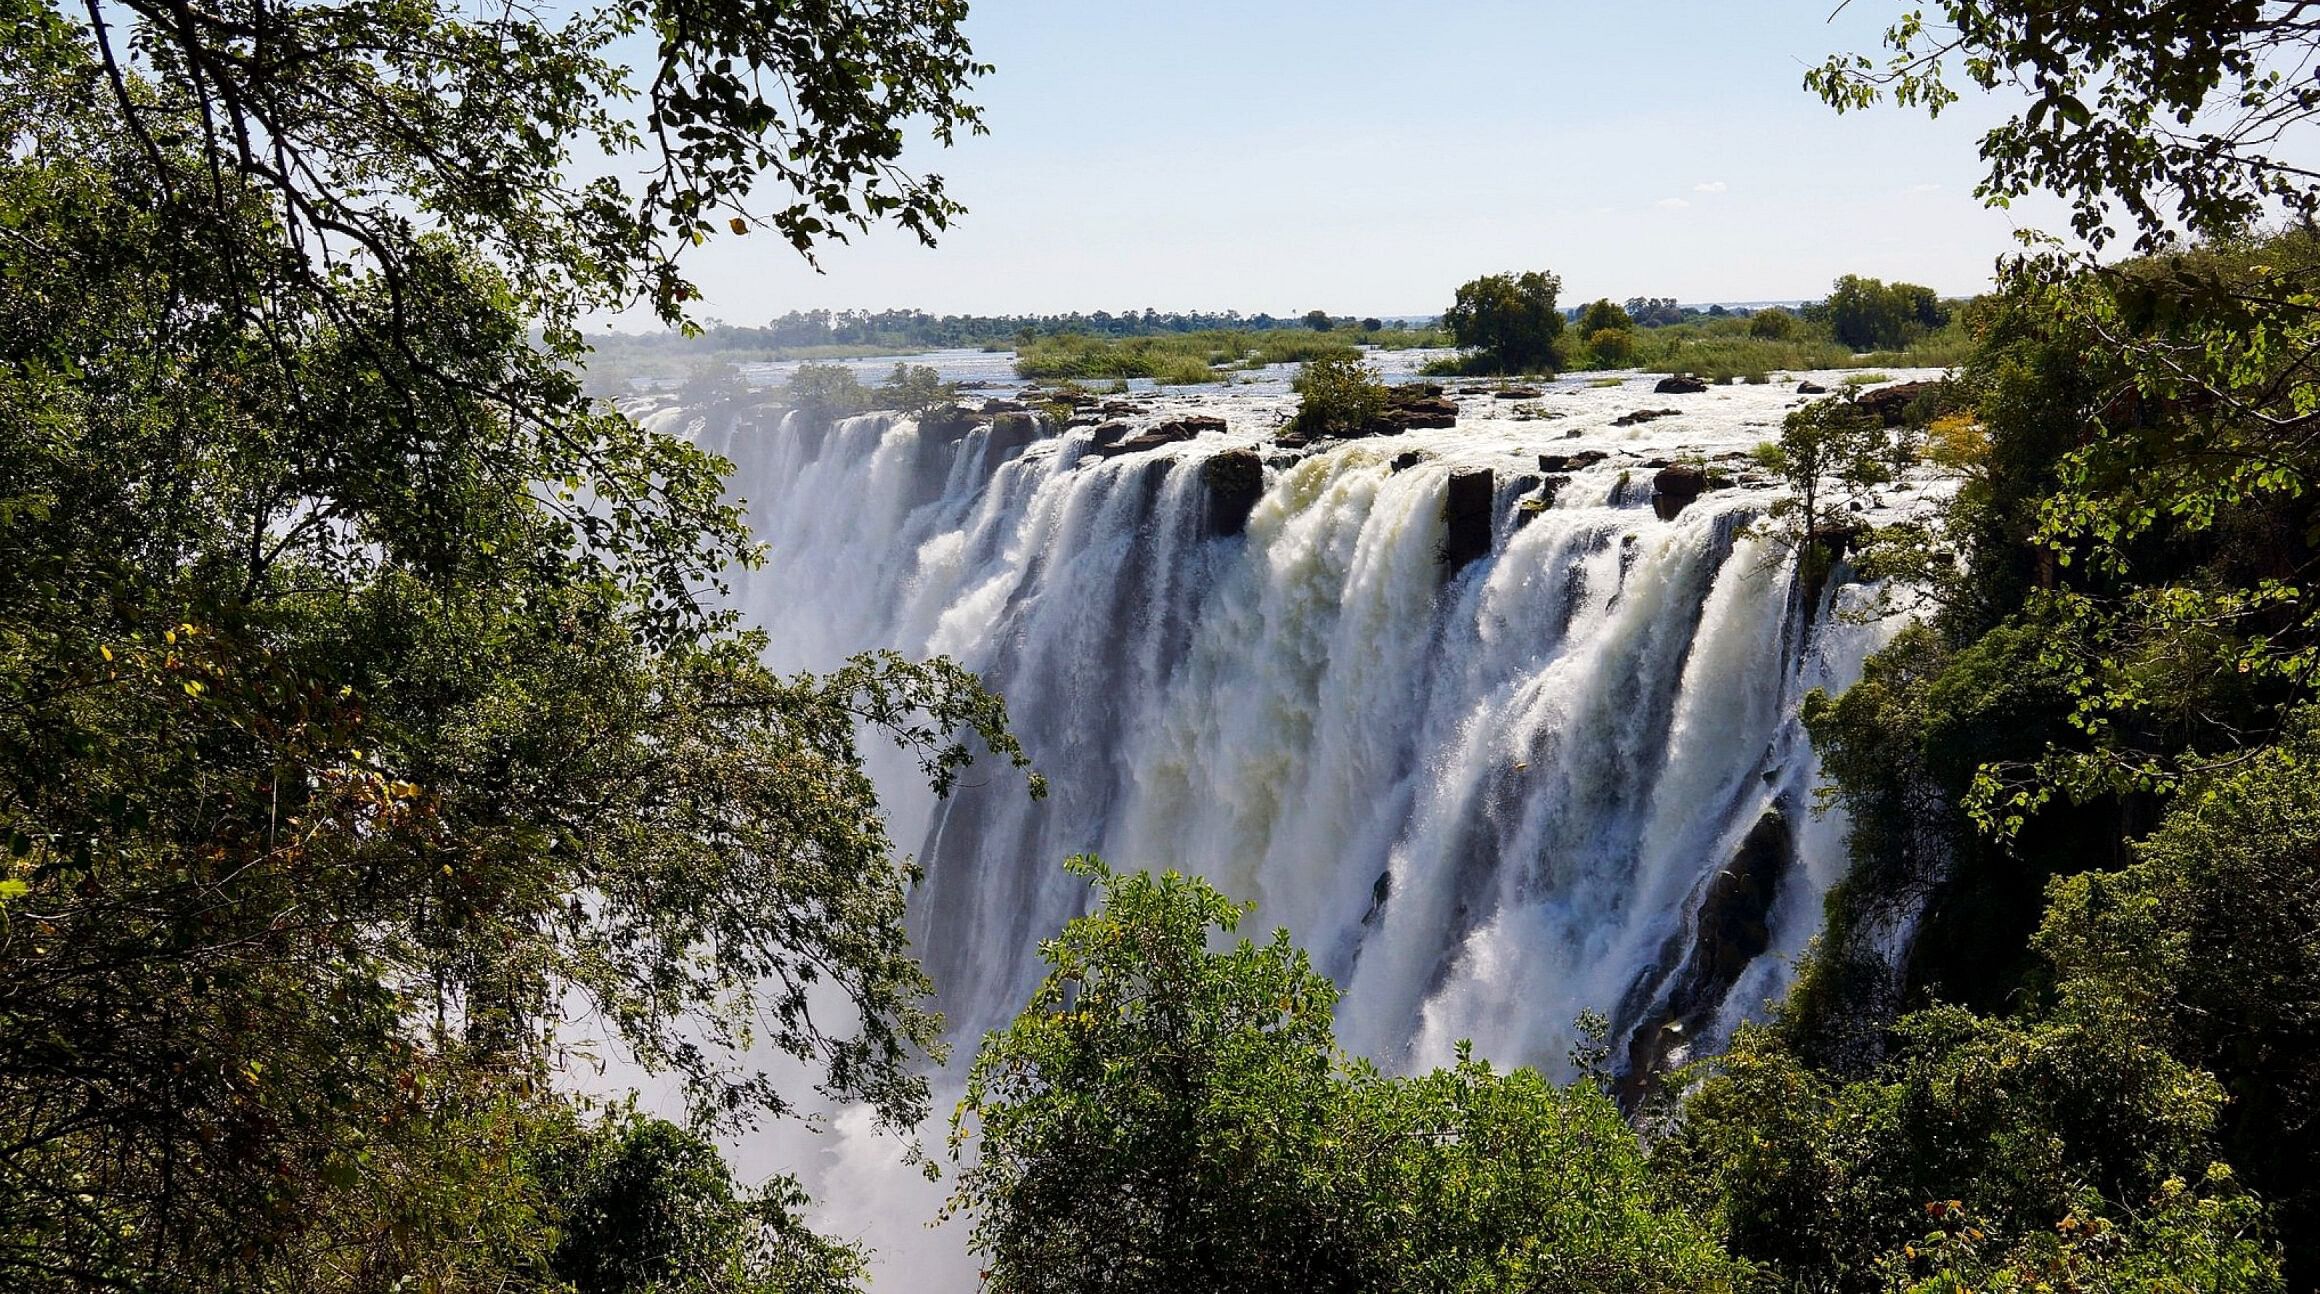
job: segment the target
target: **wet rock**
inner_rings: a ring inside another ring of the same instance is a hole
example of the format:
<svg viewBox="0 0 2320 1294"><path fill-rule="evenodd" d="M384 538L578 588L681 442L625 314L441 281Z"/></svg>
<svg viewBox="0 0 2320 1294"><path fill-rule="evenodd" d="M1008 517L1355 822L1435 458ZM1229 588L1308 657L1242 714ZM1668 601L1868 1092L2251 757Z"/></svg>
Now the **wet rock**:
<svg viewBox="0 0 2320 1294"><path fill-rule="evenodd" d="M1868 538L1870 527L1860 521L1827 521L1814 527L1809 537L1812 543L1825 549L1832 559L1839 558L1856 549Z"/></svg>
<svg viewBox="0 0 2320 1294"><path fill-rule="evenodd" d="M1698 895L1689 926L1689 948L1676 936L1662 952L1662 963L1679 965L1659 1006L1642 1019L1628 1041L1626 1062L1617 1094L1623 1106L1632 1110L1660 1074L1679 1061L1689 1040L1713 1024L1729 993L1751 963L1771 948L1770 916L1782 883L1796 861L1796 843L1788 815L1777 805L1765 810L1724 867L1708 878Z"/></svg>
<svg viewBox="0 0 2320 1294"><path fill-rule="evenodd" d="M994 415L1010 413L1024 413L1029 411L1028 406L1021 402L995 398L986 401L980 411L987 415Z"/></svg>
<svg viewBox="0 0 2320 1294"><path fill-rule="evenodd" d="M1091 434L1093 443L1099 447L1117 444L1125 438L1132 429L1126 422L1112 421L1096 425Z"/></svg>
<svg viewBox="0 0 2320 1294"><path fill-rule="evenodd" d="M1390 463L1390 470L1397 473L1416 466L1425 460L1425 455L1419 451L1412 450L1404 452L1395 456Z"/></svg>
<svg viewBox="0 0 2320 1294"><path fill-rule="evenodd" d="M1655 513L1662 521L1672 520L1711 485L1707 470L1696 464L1676 463L1663 468L1654 476L1652 502Z"/></svg>
<svg viewBox="0 0 2320 1294"><path fill-rule="evenodd" d="M1543 473L1565 473L1582 469L1609 458L1608 450L1587 450L1569 454L1542 453L1538 455L1538 466Z"/></svg>
<svg viewBox="0 0 2320 1294"><path fill-rule="evenodd" d="M1492 398L1502 400L1537 399L1545 393L1536 387L1515 386L1491 391Z"/></svg>
<svg viewBox="0 0 2320 1294"><path fill-rule="evenodd" d="M945 442L955 444L971 430L989 420L983 415L969 411L956 404L944 404L929 410L918 418L918 428L921 435L932 437Z"/></svg>
<svg viewBox="0 0 2320 1294"><path fill-rule="evenodd" d="M1410 430L1453 427L1460 410L1455 401L1441 394L1441 387L1431 384L1412 384L1391 389L1385 409L1370 425L1369 434L1392 434Z"/></svg>
<svg viewBox="0 0 2320 1294"><path fill-rule="evenodd" d="M1487 554L1491 547L1495 483L1493 471L1487 468L1465 468L1454 471L1450 478L1443 508L1445 532L1439 554L1448 574L1454 574L1472 561Z"/></svg>
<svg viewBox="0 0 2320 1294"><path fill-rule="evenodd" d="M1614 427L1629 427L1668 417L1680 416L1681 410L1669 409L1651 410L1647 409L1635 411L1614 420Z"/></svg>
<svg viewBox="0 0 2320 1294"><path fill-rule="evenodd" d="M1801 382L1796 389L1798 394L1811 396L1824 395L1828 393L1828 389L1820 384L1807 380Z"/></svg>
<svg viewBox="0 0 2320 1294"><path fill-rule="evenodd" d="M1183 433L1180 438L1188 439L1204 432L1225 432L1228 426L1226 419L1220 416L1195 414L1172 420L1161 425L1160 430L1172 430Z"/></svg>
<svg viewBox="0 0 2320 1294"><path fill-rule="evenodd" d="M1001 413L990 425L986 462L995 464L1012 457L1040 438L1041 432L1039 420L1033 415L1023 412Z"/></svg>
<svg viewBox="0 0 2320 1294"><path fill-rule="evenodd" d="M1864 393L1856 398L1856 406L1875 416L1887 427L1900 426L1907 419L1911 406L1921 398L1935 391L1942 385L1938 382L1927 381L1895 384Z"/></svg>
<svg viewBox="0 0 2320 1294"><path fill-rule="evenodd" d="M1694 394L1703 393L1708 390L1708 383L1703 379L1689 375L1674 375L1662 379L1653 387L1656 394Z"/></svg>
<svg viewBox="0 0 2320 1294"><path fill-rule="evenodd" d="M1223 451L1205 461L1201 467L1201 479L1207 491L1206 519L1209 533L1220 537L1243 533L1248 517L1264 492L1263 463L1255 450L1243 448Z"/></svg>
<svg viewBox="0 0 2320 1294"><path fill-rule="evenodd" d="M1116 418L1132 416L1142 411L1140 406L1130 401L1113 400L1103 403L1098 411L1106 417Z"/></svg>

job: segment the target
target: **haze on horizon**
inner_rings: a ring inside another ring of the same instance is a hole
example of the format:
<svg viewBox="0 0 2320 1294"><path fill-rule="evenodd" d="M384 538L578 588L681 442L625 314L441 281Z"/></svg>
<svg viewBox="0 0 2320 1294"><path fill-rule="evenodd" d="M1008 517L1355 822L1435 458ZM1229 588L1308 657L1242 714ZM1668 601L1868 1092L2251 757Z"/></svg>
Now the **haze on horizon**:
<svg viewBox="0 0 2320 1294"><path fill-rule="evenodd" d="M697 317L750 324L793 309L919 308L938 313L1006 314L1139 309L1408 316L1440 312L1457 282L1484 272L1547 267L1563 275L1566 303L1652 294L1696 303L1817 297L1842 272L1906 279L1962 296L1982 289L2019 228L2067 231L2060 205L2043 199L1993 211L1974 199L1979 135L2007 105L1972 94L1935 121L1898 109L1838 116L1801 87L1805 69L1833 50L1874 51L1886 9L1830 12L1830 0L1783 0L1745 7L1670 0L1615 6L1468 1L1426 10L1362 0L1242 6L1199 0L1163 7L1086 6L1052 0L977 0L968 23L979 56L997 66L976 88L991 132L946 151L915 142L904 161L941 174L968 211L933 250L883 229L824 252L820 275L774 239L716 238L690 261L706 296ZM640 330L650 321L628 316L608 325Z"/></svg>

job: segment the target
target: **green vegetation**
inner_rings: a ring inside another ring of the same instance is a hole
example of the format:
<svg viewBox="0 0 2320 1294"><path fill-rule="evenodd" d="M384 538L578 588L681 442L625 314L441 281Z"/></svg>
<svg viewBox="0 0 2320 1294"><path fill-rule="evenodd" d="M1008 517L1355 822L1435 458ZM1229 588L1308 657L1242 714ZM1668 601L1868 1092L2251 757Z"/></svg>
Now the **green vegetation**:
<svg viewBox="0 0 2320 1294"><path fill-rule="evenodd" d="M1331 1037L1336 990L1286 937L1224 945L1247 911L1203 883L1175 875L1113 875L1092 859L1069 865L1096 885L1098 904L1041 949L1050 971L1019 1019L984 1042L953 1123L952 1152L960 1167L954 1207L974 1215L973 1241L997 1287L1021 1291L1176 1290L1195 1272L1202 1288L1332 1290L1716 1290L1733 1288L1743 1271L1717 1249L1703 1224L1654 1194L1635 1136L1593 1083L1557 1088L1529 1069L1503 1073L1474 1060L1416 1079L1391 1079L1341 1055Z"/></svg>
<svg viewBox="0 0 2320 1294"><path fill-rule="evenodd" d="M894 163L898 129L972 129L960 6L700 5L659 48L609 45L649 19L632 7L476 18L458 7L222 3L193 10L154 4L11 8L0 86L0 644L0 1288L31 1291L843 1289L859 1264L798 1227L793 1189L736 1187L703 1136L788 1110L810 1084L908 1125L929 1103L921 1063L938 1032L902 921L907 874L886 836L859 741L898 739L946 786L976 740L1012 755L997 701L954 664L867 656L825 677L776 677L721 603L725 571L758 557L715 458L586 401L572 377L581 311L645 304L677 319L694 293L672 257L699 239L748 229L802 247L886 219L931 235L956 208ZM690 1102L695 1130L597 1117L553 1081L591 1048L632 1056ZM658 179L568 186L558 159L601 143ZM767 114L743 88L758 77L801 88L802 110ZM664 132L639 139L623 79L651 86ZM777 198L763 221L743 210L762 167Z"/></svg>
<svg viewBox="0 0 2320 1294"><path fill-rule="evenodd" d="M1853 275L1840 276L1826 300L1804 308L1806 320L1825 325L1833 339L1853 351L1903 350L1948 322L1949 312L1931 289L1907 283L1886 284L1879 280Z"/></svg>
<svg viewBox="0 0 2320 1294"><path fill-rule="evenodd" d="M1029 341L1019 353L1015 368L1021 376L1044 379L1148 378L1165 385L1185 385L1225 380L1234 369L1248 370L1326 358L1358 359L1362 345L1392 350L1442 345L1447 338L1433 333L1396 330L1357 333L1343 328L1326 331L1302 329L1258 332L1219 331L1112 339L1081 333L1056 334Z"/></svg>
<svg viewBox="0 0 2320 1294"><path fill-rule="evenodd" d="M1442 321L1459 347L1466 352L1449 371L1473 374L1541 374L1554 372L1561 360L1560 342L1566 323L1556 304L1561 280L1549 272L1489 275L1462 284Z"/></svg>
<svg viewBox="0 0 2320 1294"><path fill-rule="evenodd" d="M1310 438L1361 435L1386 407L1388 392L1376 370L1351 356L1326 356L1306 362L1293 384L1301 399L1291 429Z"/></svg>

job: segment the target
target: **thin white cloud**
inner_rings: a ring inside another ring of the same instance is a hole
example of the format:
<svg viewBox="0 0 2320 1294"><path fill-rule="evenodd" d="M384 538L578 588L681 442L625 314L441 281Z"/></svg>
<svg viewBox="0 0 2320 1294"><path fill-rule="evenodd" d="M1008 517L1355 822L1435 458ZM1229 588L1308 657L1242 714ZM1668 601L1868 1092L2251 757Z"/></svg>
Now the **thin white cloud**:
<svg viewBox="0 0 2320 1294"><path fill-rule="evenodd" d="M1720 194L1726 192L1728 187L1726 182L1719 180L1702 182L1694 186L1694 191L1699 193Z"/></svg>
<svg viewBox="0 0 2320 1294"><path fill-rule="evenodd" d="M1688 201L1680 198L1670 197L1658 201L1656 205L1662 209L1673 210L1687 208L1691 205Z"/></svg>

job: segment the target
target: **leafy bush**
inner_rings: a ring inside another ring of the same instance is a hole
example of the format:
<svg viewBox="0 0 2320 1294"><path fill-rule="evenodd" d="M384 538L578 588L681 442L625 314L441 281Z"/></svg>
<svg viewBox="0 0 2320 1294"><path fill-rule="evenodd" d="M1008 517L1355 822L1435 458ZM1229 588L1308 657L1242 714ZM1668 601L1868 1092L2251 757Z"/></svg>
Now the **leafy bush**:
<svg viewBox="0 0 2320 1294"><path fill-rule="evenodd" d="M933 367L897 363L886 383L876 390L873 399L877 406L915 415L956 398L955 387L941 381L939 374Z"/></svg>
<svg viewBox="0 0 2320 1294"><path fill-rule="evenodd" d="M868 410L876 404L873 394L864 387L851 369L843 365L807 363L799 366L781 390L781 402L811 421L824 424Z"/></svg>
<svg viewBox="0 0 2320 1294"><path fill-rule="evenodd" d="M1385 408L1388 392L1375 369L1352 357L1330 356L1306 362L1293 385L1301 397L1298 411L1291 424L1295 430L1310 437L1360 435Z"/></svg>

